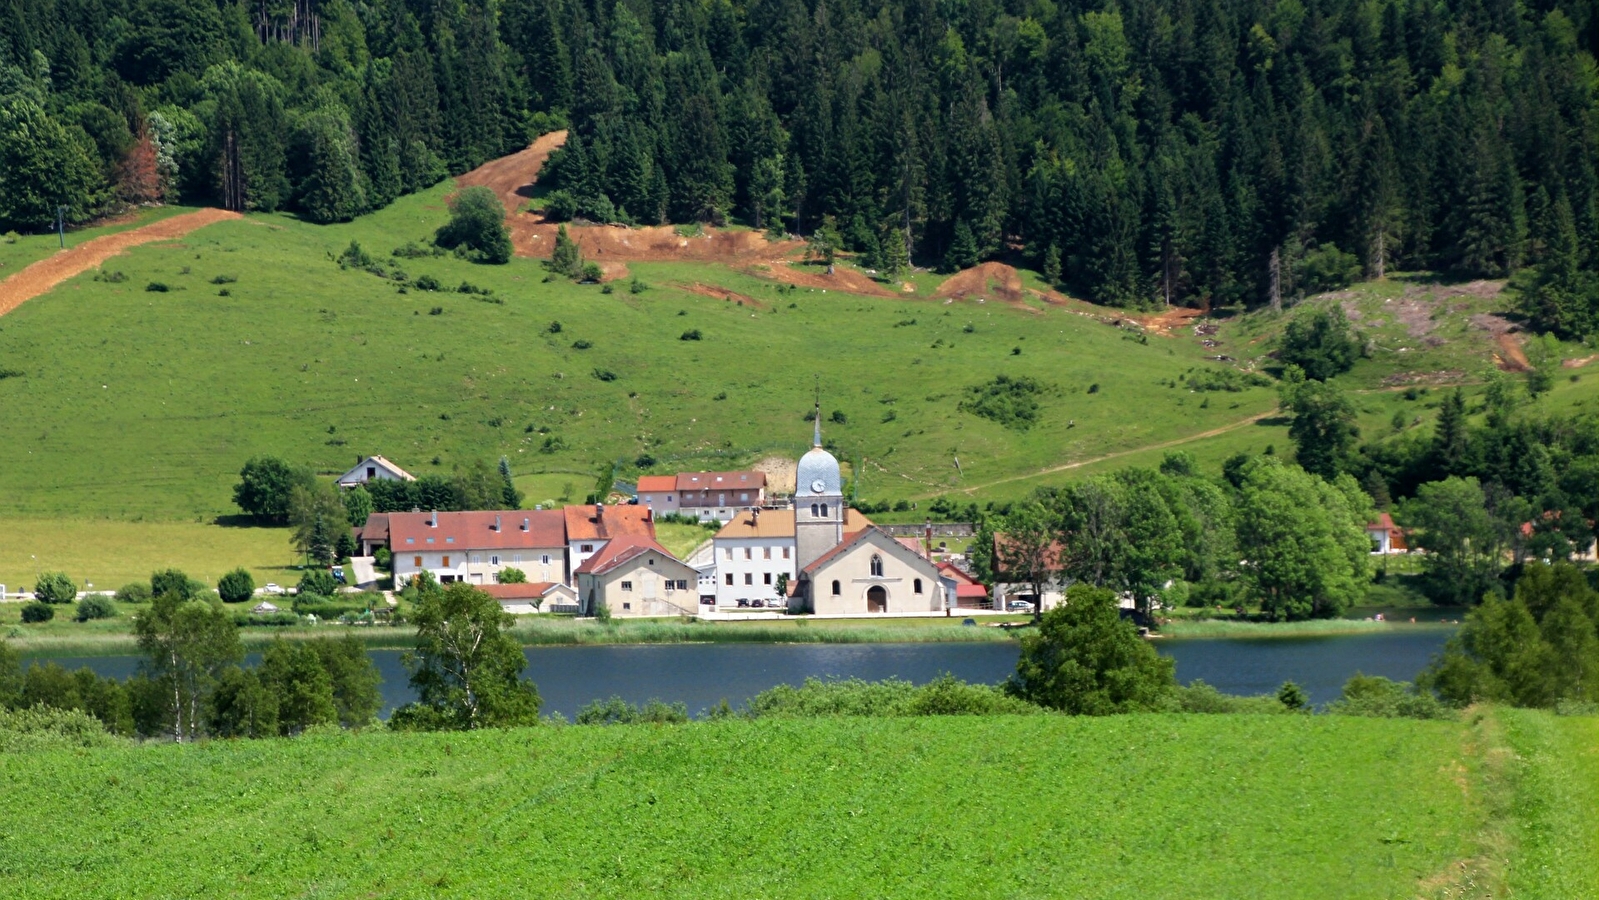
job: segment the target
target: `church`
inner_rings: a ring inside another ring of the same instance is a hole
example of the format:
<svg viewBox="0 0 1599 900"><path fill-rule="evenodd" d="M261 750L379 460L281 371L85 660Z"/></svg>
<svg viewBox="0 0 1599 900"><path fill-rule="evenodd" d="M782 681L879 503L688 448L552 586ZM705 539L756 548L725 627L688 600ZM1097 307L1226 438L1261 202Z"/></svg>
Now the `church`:
<svg viewBox="0 0 1599 900"><path fill-rule="evenodd" d="M822 446L820 406L815 415L813 446L798 462L795 491L792 504L796 575L788 599L789 612L822 615L837 615L941 612L947 608L946 593L954 588L943 583L936 565L915 547L915 542L903 542L846 508L839 461Z"/></svg>

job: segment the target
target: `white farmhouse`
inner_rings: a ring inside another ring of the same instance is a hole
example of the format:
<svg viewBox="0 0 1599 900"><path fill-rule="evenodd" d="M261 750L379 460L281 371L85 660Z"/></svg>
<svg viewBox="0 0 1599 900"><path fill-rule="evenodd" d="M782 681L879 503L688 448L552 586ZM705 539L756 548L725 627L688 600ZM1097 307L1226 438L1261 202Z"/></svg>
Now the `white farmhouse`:
<svg viewBox="0 0 1599 900"><path fill-rule="evenodd" d="M416 481L413 476L382 456L368 456L339 478L336 483L340 488L352 488L372 481L385 480Z"/></svg>
<svg viewBox="0 0 1599 900"><path fill-rule="evenodd" d="M499 571L505 568L519 568L530 582L569 582L566 566L566 533L564 516L560 510L524 510L516 511L495 511L387 513L389 542L396 586L403 586L411 576L423 570L431 572L440 583L464 582L479 585L496 584Z"/></svg>

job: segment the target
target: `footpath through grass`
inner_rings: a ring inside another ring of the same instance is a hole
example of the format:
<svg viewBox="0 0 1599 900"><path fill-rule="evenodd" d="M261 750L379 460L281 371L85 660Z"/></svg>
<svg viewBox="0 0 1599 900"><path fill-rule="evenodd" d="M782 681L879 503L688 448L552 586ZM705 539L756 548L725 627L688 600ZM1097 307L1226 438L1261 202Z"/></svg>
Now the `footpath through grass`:
<svg viewBox="0 0 1599 900"><path fill-rule="evenodd" d="M279 740L36 752L0 758L0 895L11 897L779 897L982 897L1338 898L1459 897L1458 862L1480 857L1492 810L1481 787L1487 747L1473 724L1331 717L1147 715L1094 719L1047 716L708 722L676 727L570 727L462 734L334 734ZM1576 854L1592 847L1593 805L1576 792L1538 814L1549 831L1509 864L1526 896L1579 897L1589 875L1551 876L1545 845L1577 840ZM1553 729L1572 738L1545 742L1548 754L1526 756L1520 786L1560 777L1576 738L1574 725L1531 713L1515 715L1513 732Z"/></svg>

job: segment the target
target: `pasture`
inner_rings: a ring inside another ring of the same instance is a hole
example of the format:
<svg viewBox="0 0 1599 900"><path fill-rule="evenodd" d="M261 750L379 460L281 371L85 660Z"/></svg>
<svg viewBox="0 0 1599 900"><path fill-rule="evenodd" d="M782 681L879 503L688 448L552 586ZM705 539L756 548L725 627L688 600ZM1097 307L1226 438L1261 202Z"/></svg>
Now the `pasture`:
<svg viewBox="0 0 1599 900"><path fill-rule="evenodd" d="M294 739L29 752L10 755L0 773L0 834L6 845L0 890L11 897L468 897L534 894L553 897L983 897L1358 898L1500 896L1506 880L1525 897L1592 897L1598 872L1591 786L1541 792L1578 755L1590 775L1595 721L1509 711L1472 723L1285 716L982 717L703 722L684 726L556 727L461 734L317 734Z"/></svg>

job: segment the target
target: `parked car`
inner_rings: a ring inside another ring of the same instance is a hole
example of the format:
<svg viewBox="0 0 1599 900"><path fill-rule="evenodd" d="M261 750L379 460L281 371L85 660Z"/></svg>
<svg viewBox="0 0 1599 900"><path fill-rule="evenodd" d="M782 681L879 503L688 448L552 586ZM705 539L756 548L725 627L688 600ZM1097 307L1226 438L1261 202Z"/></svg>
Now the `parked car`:
<svg viewBox="0 0 1599 900"><path fill-rule="evenodd" d="M1033 604L1027 601L1019 600L1010 600L1007 605L1007 609L1011 611L1024 611L1029 612L1033 611Z"/></svg>
<svg viewBox="0 0 1599 900"><path fill-rule="evenodd" d="M267 583L260 589L259 593L271 595L283 595L285 592L282 587L274 583Z"/></svg>
<svg viewBox="0 0 1599 900"><path fill-rule="evenodd" d="M737 600L737 606L741 608L746 608L750 606L750 601L746 598L741 598Z"/></svg>
<svg viewBox="0 0 1599 900"><path fill-rule="evenodd" d="M346 583L346 580L343 566L339 565L331 566L331 573L335 580L341 584Z"/></svg>

